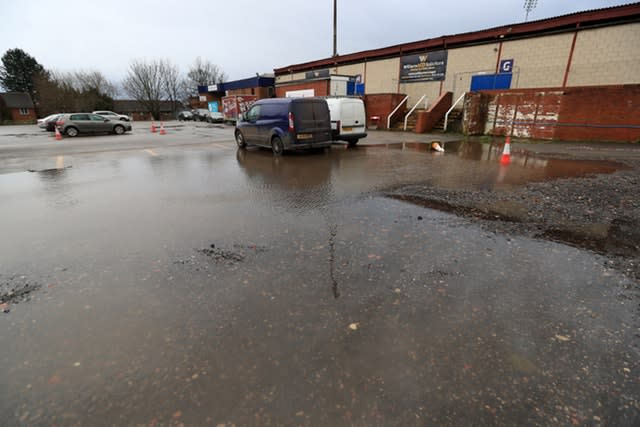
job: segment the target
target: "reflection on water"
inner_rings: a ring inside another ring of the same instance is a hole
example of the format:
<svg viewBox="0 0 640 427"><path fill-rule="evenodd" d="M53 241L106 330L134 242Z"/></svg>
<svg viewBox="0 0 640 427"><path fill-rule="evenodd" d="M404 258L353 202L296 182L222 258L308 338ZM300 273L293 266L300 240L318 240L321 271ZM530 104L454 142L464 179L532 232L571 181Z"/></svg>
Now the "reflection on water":
<svg viewBox="0 0 640 427"><path fill-rule="evenodd" d="M309 153L305 155L292 155L284 157L274 157L269 151L257 149L245 150L239 149L236 154L237 163L242 171L247 177L253 195L259 198L267 197L273 199L275 204L289 210L306 210L323 206L333 198L332 171L335 158L325 153Z"/></svg>
<svg viewBox="0 0 640 427"><path fill-rule="evenodd" d="M239 165L257 191L273 190L280 196L286 192L286 199L299 204L317 200L323 203L337 195L342 195L355 191L369 191L385 187L406 184L424 183L450 189L496 189L552 179L584 176L614 172L627 166L615 162L556 159L543 158L526 151L512 151L510 165L500 165L503 143L482 143L478 141L457 141L444 144L446 153L432 151L429 144L411 142L366 146L355 149L333 149L329 152L286 156L276 159L267 150L239 150L236 157Z"/></svg>
<svg viewBox="0 0 640 427"><path fill-rule="evenodd" d="M35 172L42 185L41 191L51 206L57 208L62 208L71 207L75 205L79 202L74 193L72 184L68 181L72 169L64 168L50 169Z"/></svg>

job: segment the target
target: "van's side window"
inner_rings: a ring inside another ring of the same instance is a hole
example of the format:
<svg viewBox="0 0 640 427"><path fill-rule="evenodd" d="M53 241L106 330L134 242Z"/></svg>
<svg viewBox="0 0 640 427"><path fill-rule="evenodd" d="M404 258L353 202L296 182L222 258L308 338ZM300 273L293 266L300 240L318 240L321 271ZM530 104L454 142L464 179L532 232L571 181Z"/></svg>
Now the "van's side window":
<svg viewBox="0 0 640 427"><path fill-rule="evenodd" d="M247 121L254 122L259 118L260 112L260 106L258 105L254 105L248 112L246 116L247 117Z"/></svg>
<svg viewBox="0 0 640 427"><path fill-rule="evenodd" d="M269 103L261 104L260 117L262 119L274 119L278 117L279 113L286 115L286 111L283 111L283 105Z"/></svg>

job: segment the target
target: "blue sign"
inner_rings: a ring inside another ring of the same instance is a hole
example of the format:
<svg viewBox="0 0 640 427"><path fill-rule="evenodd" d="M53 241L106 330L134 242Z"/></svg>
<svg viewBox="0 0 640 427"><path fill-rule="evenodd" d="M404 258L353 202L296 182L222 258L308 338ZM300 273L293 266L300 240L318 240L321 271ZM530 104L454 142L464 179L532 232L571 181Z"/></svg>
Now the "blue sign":
<svg viewBox="0 0 640 427"><path fill-rule="evenodd" d="M511 83L512 77L512 73L501 73L497 74L481 75L476 75L472 76L471 82L471 86L470 90L473 92L475 91L486 90L509 89Z"/></svg>
<svg viewBox="0 0 640 427"><path fill-rule="evenodd" d="M212 102L209 102L208 104L208 108L210 112L218 112L218 102L216 101Z"/></svg>
<svg viewBox="0 0 640 427"><path fill-rule="evenodd" d="M504 60L500 61L499 73L511 73L513 69L514 63L514 59L508 59Z"/></svg>

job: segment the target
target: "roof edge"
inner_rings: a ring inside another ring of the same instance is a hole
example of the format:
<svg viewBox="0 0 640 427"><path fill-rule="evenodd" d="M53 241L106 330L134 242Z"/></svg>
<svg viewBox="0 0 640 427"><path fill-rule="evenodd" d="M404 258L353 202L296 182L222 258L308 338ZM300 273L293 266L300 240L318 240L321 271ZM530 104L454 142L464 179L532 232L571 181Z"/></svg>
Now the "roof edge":
<svg viewBox="0 0 640 427"><path fill-rule="evenodd" d="M416 51L439 48L443 49L477 43L485 43L495 40L503 40L516 37L529 36L562 30L578 28L584 25L592 25L597 23L610 22L614 23L623 20L640 21L640 2L630 4L591 10L553 17L540 20L500 26L482 30L451 35L444 35L434 38L399 44L381 48L362 51L349 54L275 68L274 72L276 76L284 74L347 64L361 61L382 59Z"/></svg>

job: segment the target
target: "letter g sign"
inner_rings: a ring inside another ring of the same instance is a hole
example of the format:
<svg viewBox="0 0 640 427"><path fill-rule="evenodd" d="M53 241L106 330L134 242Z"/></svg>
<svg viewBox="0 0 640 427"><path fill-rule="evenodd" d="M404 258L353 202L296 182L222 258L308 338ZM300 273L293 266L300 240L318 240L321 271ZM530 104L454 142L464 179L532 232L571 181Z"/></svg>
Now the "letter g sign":
<svg viewBox="0 0 640 427"><path fill-rule="evenodd" d="M501 60L500 63L499 73L511 73L513 68L514 63L514 59L509 59L505 60Z"/></svg>

